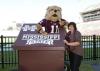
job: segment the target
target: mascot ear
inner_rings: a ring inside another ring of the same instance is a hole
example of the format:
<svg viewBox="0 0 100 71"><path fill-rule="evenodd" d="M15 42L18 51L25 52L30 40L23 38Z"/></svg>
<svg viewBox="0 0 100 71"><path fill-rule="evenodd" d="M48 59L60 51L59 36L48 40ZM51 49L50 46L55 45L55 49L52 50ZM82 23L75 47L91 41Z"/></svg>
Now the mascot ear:
<svg viewBox="0 0 100 71"><path fill-rule="evenodd" d="M49 12L50 6L48 6L48 8L46 10L45 19L49 20Z"/></svg>
<svg viewBox="0 0 100 71"><path fill-rule="evenodd" d="M49 7L45 10L49 11L47 10L51 7L47 6Z"/></svg>
<svg viewBox="0 0 100 71"><path fill-rule="evenodd" d="M60 11L62 11L62 10L59 6Z"/></svg>

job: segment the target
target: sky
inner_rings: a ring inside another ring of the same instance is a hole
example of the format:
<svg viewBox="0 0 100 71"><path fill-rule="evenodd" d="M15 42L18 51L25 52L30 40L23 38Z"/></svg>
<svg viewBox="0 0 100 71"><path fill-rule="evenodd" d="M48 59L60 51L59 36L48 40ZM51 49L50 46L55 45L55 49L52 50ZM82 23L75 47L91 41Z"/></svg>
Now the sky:
<svg viewBox="0 0 100 71"><path fill-rule="evenodd" d="M47 7L49 6L56 5L61 7L62 9L62 18L63 18L70 22L71 21L78 22L82 22L82 19L80 15L80 12L85 11L83 10L90 6L96 4L100 3L100 0L0 0L0 30L7 28L9 26L13 26L17 23L37 23L44 18L46 11Z"/></svg>

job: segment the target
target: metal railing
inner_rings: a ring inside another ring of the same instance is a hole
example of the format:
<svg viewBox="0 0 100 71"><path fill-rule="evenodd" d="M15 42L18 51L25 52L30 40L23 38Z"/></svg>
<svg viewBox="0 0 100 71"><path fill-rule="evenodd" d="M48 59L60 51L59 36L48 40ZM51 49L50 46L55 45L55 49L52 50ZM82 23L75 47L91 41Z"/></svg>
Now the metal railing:
<svg viewBox="0 0 100 71"><path fill-rule="evenodd" d="M0 38L0 66L3 68L7 66L7 65L12 67L13 66L19 65L18 64L18 55L17 51L12 49L12 45L15 41L17 37L15 36L5 36L1 35ZM100 60L100 52L99 54L100 50L100 36L92 35L94 36L82 36L82 42L84 50L84 55L83 60L86 61ZM68 56L69 55L65 54L65 61L68 61L69 59L68 60Z"/></svg>

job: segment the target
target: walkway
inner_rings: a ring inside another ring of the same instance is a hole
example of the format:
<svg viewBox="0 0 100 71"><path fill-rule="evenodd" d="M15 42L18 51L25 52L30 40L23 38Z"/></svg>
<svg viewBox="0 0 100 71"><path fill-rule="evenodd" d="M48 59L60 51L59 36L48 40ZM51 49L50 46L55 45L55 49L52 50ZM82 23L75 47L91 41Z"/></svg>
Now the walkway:
<svg viewBox="0 0 100 71"><path fill-rule="evenodd" d="M93 64L92 66L94 70L95 71L100 71L100 64Z"/></svg>

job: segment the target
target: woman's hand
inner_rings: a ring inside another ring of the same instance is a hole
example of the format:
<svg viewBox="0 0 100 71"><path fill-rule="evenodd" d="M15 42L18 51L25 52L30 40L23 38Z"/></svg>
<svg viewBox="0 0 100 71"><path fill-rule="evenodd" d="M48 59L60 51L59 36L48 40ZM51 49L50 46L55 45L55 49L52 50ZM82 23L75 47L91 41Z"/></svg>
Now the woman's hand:
<svg viewBox="0 0 100 71"><path fill-rule="evenodd" d="M67 46L68 45L68 41L66 40L64 40L64 42Z"/></svg>
<svg viewBox="0 0 100 71"><path fill-rule="evenodd" d="M64 42L66 45L73 46L79 46L81 44L78 42L69 42L66 40L64 40Z"/></svg>

